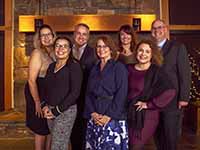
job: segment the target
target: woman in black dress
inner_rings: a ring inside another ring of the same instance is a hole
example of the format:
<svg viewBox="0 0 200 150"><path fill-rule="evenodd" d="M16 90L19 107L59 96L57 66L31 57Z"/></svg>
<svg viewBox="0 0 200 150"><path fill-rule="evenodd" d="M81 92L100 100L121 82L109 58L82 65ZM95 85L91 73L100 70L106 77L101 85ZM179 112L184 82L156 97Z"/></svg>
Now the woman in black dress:
<svg viewBox="0 0 200 150"><path fill-rule="evenodd" d="M46 119L43 116L42 110L40 106L43 98L44 92L43 93L44 87L44 78L49 64L53 62L54 55L53 50L53 44L55 35L54 35L53 31L50 26L46 25L42 25L36 33L34 39L34 46L35 48L32 52L32 53L30 57L28 73L28 81L25 87L26 109L26 126L34 132L35 136L35 150L49 150L50 148L50 137Z"/></svg>

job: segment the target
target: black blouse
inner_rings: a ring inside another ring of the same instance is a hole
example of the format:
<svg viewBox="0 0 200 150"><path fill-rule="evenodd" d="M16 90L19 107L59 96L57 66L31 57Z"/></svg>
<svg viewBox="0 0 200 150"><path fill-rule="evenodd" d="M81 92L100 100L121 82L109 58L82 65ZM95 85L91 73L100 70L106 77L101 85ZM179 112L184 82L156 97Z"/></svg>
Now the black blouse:
<svg viewBox="0 0 200 150"><path fill-rule="evenodd" d="M45 96L44 100L47 105L52 106L52 112L55 116L59 116L59 111L62 112L66 110L71 106L75 104L79 96L81 88L82 78L82 73L80 65L77 61L69 59L64 67L59 70L56 72L54 72L55 67L56 63L55 62L51 64L50 65L47 71L47 73L45 79Z"/></svg>

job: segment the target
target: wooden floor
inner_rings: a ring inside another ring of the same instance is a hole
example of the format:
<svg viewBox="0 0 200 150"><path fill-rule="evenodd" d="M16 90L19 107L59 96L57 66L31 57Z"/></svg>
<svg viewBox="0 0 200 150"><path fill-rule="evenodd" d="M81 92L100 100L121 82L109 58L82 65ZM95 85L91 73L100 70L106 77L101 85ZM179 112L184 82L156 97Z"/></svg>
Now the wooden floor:
<svg viewBox="0 0 200 150"><path fill-rule="evenodd" d="M183 129L183 132L178 145L178 150L200 150L200 136L198 136L192 131L187 129ZM153 144L153 140L151 140L151 142L145 146L145 150L156 150L155 147L154 142Z"/></svg>
<svg viewBox="0 0 200 150"><path fill-rule="evenodd" d="M33 134L25 127L24 122L25 117L24 117L23 113L12 111L13 112L4 113L0 113L0 150L34 150L34 141ZM200 150L200 136L198 136L188 128L184 128L183 131L178 147L178 150ZM145 150L156 150L152 139L145 147Z"/></svg>
<svg viewBox="0 0 200 150"><path fill-rule="evenodd" d="M33 137L24 137L26 138L19 137L15 137L15 134L14 136L9 138L1 137L0 138L0 150L34 150L34 141ZM200 136L196 136L194 133L190 132L188 132L184 131L179 144L178 149L179 150L200 150ZM145 146L145 150L156 150L154 144L152 140L150 143Z"/></svg>

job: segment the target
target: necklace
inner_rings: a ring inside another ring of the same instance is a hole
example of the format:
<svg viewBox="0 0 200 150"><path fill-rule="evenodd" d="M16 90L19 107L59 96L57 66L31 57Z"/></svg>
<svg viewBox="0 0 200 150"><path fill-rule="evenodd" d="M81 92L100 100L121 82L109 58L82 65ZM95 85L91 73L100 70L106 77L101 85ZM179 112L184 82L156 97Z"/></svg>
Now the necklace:
<svg viewBox="0 0 200 150"><path fill-rule="evenodd" d="M142 64L137 64L135 65L135 69L141 71L148 70L151 64L152 63L147 63L149 64L144 64L140 65Z"/></svg>
<svg viewBox="0 0 200 150"><path fill-rule="evenodd" d="M132 53L129 49L127 50L124 49L122 53L123 55L128 56L132 54Z"/></svg>
<svg viewBox="0 0 200 150"><path fill-rule="evenodd" d="M64 67L66 63L58 64L57 62L54 69L54 73L58 72L58 71Z"/></svg>

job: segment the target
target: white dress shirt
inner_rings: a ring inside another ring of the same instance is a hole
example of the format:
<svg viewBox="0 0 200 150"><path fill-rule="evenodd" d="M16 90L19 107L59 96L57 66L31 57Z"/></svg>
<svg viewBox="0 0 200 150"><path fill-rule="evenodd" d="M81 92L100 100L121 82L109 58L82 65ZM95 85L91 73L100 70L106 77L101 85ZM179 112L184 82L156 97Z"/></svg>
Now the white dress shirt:
<svg viewBox="0 0 200 150"><path fill-rule="evenodd" d="M73 45L72 52L73 56L78 60L80 60L83 54L84 50L87 45L87 43L85 44L81 47L80 48L76 48L76 47L77 46Z"/></svg>

